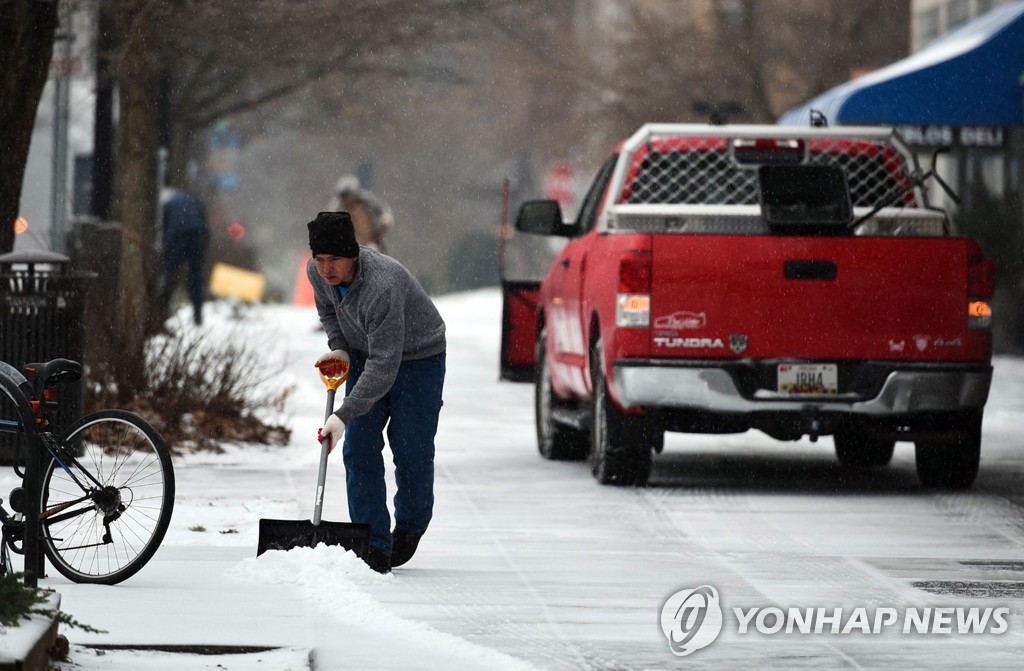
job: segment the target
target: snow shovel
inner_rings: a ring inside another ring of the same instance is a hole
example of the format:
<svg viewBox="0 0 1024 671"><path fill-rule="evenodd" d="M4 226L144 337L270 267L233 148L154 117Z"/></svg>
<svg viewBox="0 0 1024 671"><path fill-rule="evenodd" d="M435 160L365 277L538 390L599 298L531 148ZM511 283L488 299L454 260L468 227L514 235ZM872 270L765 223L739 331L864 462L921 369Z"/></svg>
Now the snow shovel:
<svg viewBox="0 0 1024 671"><path fill-rule="evenodd" d="M368 524L329 522L321 521L321 516L328 456L330 451L329 440L322 440L318 479L312 520L284 520L260 519L257 557L268 550L288 550L298 547L314 547L321 543L332 546L341 546L365 560L369 549L370 528ZM333 413L336 390L348 377L348 363L327 363L320 368L320 376L327 389L327 402L325 420Z"/></svg>

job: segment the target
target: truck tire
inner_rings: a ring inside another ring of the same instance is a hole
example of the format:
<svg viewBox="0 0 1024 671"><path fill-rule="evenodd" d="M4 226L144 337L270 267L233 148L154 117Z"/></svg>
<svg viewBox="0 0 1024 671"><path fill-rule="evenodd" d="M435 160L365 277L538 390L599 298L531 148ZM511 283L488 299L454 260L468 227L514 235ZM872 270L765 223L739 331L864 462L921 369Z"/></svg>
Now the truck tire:
<svg viewBox="0 0 1024 671"><path fill-rule="evenodd" d="M589 432L559 424L553 420L553 409L560 405L551 388L550 371L546 349L546 331L542 330L538 336L536 350L535 403L535 419L538 448L542 457L549 460L581 460L587 456Z"/></svg>
<svg viewBox="0 0 1024 671"><path fill-rule="evenodd" d="M916 467L919 479L925 487L934 489L963 490L971 487L979 471L980 459L982 414L978 413L967 417L960 429L945 435L939 435L932 439L915 441Z"/></svg>
<svg viewBox="0 0 1024 671"><path fill-rule="evenodd" d="M843 466L858 468L876 468L885 466L889 464L894 453L895 441L871 437L858 430L850 430L838 433L833 436L837 458Z"/></svg>
<svg viewBox="0 0 1024 671"><path fill-rule="evenodd" d="M617 409L609 396L603 366L603 350L599 339L592 348L591 361L592 399L593 409L589 460L593 474L599 483L623 486L645 486L650 475L655 428L653 421L644 416L625 416Z"/></svg>

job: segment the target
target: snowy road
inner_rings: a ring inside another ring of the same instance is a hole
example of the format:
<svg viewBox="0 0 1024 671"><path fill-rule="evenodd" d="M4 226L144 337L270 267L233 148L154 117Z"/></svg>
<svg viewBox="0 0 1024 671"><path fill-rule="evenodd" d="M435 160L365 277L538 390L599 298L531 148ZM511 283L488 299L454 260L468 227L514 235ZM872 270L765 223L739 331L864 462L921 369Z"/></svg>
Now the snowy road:
<svg viewBox="0 0 1024 671"><path fill-rule="evenodd" d="M1024 361L1000 358L985 423L981 474L968 493L928 493L919 489L910 444L898 444L893 464L883 471L850 473L834 461L831 439L782 444L756 433L728 436L669 436L645 490L597 486L584 463L544 462L535 451L531 385L497 382L500 295L491 290L438 299L449 328L448 378L438 444L436 517L413 562L385 578L319 552L305 558L253 557L259 517L306 518L316 465L314 434L322 413L322 390L310 364L324 348L311 311L271 306L252 314L250 328L285 343L283 380L294 383L292 444L284 448L233 447L224 454L178 458L178 503L165 546L138 576L115 588L70 585L58 576L43 581L63 594L65 611L109 634L70 633L79 668L213 668L190 656L192 666L117 666L118 654L95 659L81 644L198 644L282 646L293 661L218 661L227 669L304 668L305 652L313 649L316 669L500 668L602 669L747 668L1018 668L1024 655L1024 453L1017 431L1024 406ZM662 606L675 592L707 585L718 591L725 620L713 643L685 657L673 656L661 627ZM765 633L788 609L822 609L850 633L832 633L827 618L822 633ZM1003 613L1006 632L992 624L981 634L957 633L957 618L968 612ZM324 519L345 521L340 459L333 462ZM934 633L902 633L908 614L934 613L941 618ZM874 614L891 610L899 620L874 632ZM751 618L746 634L734 609ZM851 618L859 609L869 615L867 623Z"/></svg>

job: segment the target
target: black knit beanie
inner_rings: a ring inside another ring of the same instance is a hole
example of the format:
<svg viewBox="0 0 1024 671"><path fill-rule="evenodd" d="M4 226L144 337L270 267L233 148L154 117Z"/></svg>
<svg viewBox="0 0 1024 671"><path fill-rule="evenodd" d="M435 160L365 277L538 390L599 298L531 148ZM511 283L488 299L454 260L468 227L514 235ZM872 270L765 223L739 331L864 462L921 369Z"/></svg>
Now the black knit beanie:
<svg viewBox="0 0 1024 671"><path fill-rule="evenodd" d="M307 224L310 248L313 255L323 254L340 257L359 257L359 246L356 239L352 220L349 212L320 212L315 219Z"/></svg>

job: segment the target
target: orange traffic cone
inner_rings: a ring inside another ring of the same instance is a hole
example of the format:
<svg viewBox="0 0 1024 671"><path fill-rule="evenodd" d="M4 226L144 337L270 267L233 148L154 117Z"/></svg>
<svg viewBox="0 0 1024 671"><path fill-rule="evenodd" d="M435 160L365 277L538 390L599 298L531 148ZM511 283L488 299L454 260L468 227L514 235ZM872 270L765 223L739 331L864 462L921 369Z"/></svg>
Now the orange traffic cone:
<svg viewBox="0 0 1024 671"><path fill-rule="evenodd" d="M315 301L312 287L308 279L306 272L306 268L311 254L305 254L299 267L295 285L293 304L299 306L315 306Z"/></svg>

